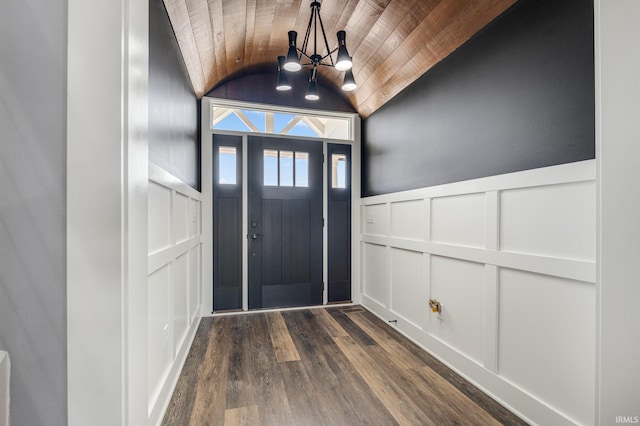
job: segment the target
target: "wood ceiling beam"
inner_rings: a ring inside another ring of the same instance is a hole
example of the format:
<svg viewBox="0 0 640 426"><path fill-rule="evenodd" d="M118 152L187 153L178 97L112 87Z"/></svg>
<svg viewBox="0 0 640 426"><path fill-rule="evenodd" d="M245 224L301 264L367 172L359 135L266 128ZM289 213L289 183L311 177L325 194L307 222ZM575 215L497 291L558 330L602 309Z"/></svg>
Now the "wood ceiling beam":
<svg viewBox="0 0 640 426"><path fill-rule="evenodd" d="M245 52L245 48L247 41L247 2L234 0L222 0L222 15L225 21L224 30L224 36L226 55L226 63L227 73L232 74L236 72L246 64Z"/></svg>
<svg viewBox="0 0 640 426"><path fill-rule="evenodd" d="M212 33L212 40L215 52L215 67L210 71L212 75L217 75L216 79L206 86L208 91L221 79L228 75L227 62L227 57L225 37L225 27L231 23L227 23L223 14L222 4L222 0L206 0L209 6L209 14L208 18ZM206 1L204 0L194 0L197 1Z"/></svg>
<svg viewBox="0 0 640 426"><path fill-rule="evenodd" d="M268 52L278 52L275 56L266 59L273 62L275 69L277 61L277 56L286 54L288 47L288 31L294 28L300 14L300 10L305 6L307 0L288 0L287 5L276 9L271 27L271 31L269 39Z"/></svg>
<svg viewBox="0 0 640 426"><path fill-rule="evenodd" d="M165 7L168 13L173 28L191 80L196 96L201 97L204 93L206 85L201 63L197 48L193 31L189 17L189 13L186 4L183 0L164 0Z"/></svg>
<svg viewBox="0 0 640 426"><path fill-rule="evenodd" d="M257 0L247 0L246 29L245 56L244 56L245 66L250 66L253 52L257 7Z"/></svg>
<svg viewBox="0 0 640 426"><path fill-rule="evenodd" d="M273 1L267 0L257 0L256 5L255 25L254 29L253 44L250 60L251 64L258 64L264 62L265 58L269 57L269 42L274 23L274 18L276 5Z"/></svg>
<svg viewBox="0 0 640 426"><path fill-rule="evenodd" d="M195 44L200 60L204 80L205 88L210 86L217 77L217 73L212 73L216 66L212 30L209 18L209 6L206 1L198 0L184 0L188 11L194 38Z"/></svg>

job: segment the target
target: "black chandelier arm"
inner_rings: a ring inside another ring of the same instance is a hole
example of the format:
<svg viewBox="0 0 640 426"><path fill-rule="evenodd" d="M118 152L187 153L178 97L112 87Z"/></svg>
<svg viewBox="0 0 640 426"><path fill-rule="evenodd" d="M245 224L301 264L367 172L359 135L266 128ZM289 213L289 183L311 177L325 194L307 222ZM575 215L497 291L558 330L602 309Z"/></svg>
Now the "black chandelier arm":
<svg viewBox="0 0 640 426"><path fill-rule="evenodd" d="M304 51L298 48L299 49L297 49L300 54L304 56L311 61L312 61L311 55L310 57L305 51Z"/></svg>
<svg viewBox="0 0 640 426"><path fill-rule="evenodd" d="M337 51L338 47L332 50L330 50L324 26L320 13L320 4L313 1L311 9L312 11L306 31L303 43L301 48L297 48L298 52L313 62L312 56L316 55L317 55L317 23L320 22L321 31L325 47L328 53L319 60L322 61L328 57L333 67L335 64L331 55ZM312 26L314 30L314 44L313 55L310 55L306 53L308 49Z"/></svg>
<svg viewBox="0 0 640 426"><path fill-rule="evenodd" d="M337 51L338 49L339 48L335 48L335 49L331 51L324 56L320 59L321 61L327 58L328 57L330 58L332 66L336 65L334 63L331 55Z"/></svg>
<svg viewBox="0 0 640 426"><path fill-rule="evenodd" d="M328 56L331 60L331 62L332 66L336 66L335 65L332 59L331 55L337 51L338 49L339 48L335 48L327 54L320 59L320 61L322 61L326 59ZM312 61L312 57L306 53L306 52L299 48L297 48L297 51L302 55L311 61Z"/></svg>
<svg viewBox="0 0 640 426"><path fill-rule="evenodd" d="M306 31L302 47L301 53L303 53L308 57L309 56L305 53L307 49L310 36L311 28L315 14L316 10L313 6L313 3L312 5L312 10L308 25Z"/></svg>
<svg viewBox="0 0 640 426"><path fill-rule="evenodd" d="M315 67L322 66L326 67L335 68L335 65L327 63L319 63L315 64L312 62L308 62L310 63L301 63L300 66L304 68L307 67Z"/></svg>
<svg viewBox="0 0 640 426"><path fill-rule="evenodd" d="M321 16L320 16L318 12L318 19L319 19L323 37L325 45L326 51L329 52L327 55L322 58L323 59L327 58L328 56L330 60L332 65L334 65L333 59L331 55L331 54L337 50L337 48L332 51L330 50L327 39L324 27Z"/></svg>
<svg viewBox="0 0 640 426"><path fill-rule="evenodd" d="M300 66L304 68L305 67L319 66L323 66L328 67L335 68L335 64L331 63L324 63L320 62L316 63L312 62L307 62L309 63L300 63Z"/></svg>

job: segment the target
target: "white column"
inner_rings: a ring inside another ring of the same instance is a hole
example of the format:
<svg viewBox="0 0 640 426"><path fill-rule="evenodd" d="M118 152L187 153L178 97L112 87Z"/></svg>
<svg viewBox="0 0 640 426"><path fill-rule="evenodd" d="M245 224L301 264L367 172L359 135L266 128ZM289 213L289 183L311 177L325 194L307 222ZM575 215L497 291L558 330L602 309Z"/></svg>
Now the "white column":
<svg viewBox="0 0 640 426"><path fill-rule="evenodd" d="M213 312L213 268L212 264L213 258L213 188L212 176L213 166L213 149L212 145L213 141L211 117L211 99L204 96L201 102L201 174L202 214L201 218L202 230L202 258L201 269L202 273L201 292L202 296L201 311L201 316L210 316ZM247 155L243 150L243 156ZM242 173L244 173L244 164Z"/></svg>
<svg viewBox="0 0 640 426"><path fill-rule="evenodd" d="M10 395L10 360L7 352L0 350L0 426L9 426Z"/></svg>
<svg viewBox="0 0 640 426"><path fill-rule="evenodd" d="M596 420L598 424L638 423L640 414L640 269L640 193L637 188L640 181L640 134L638 123L640 116L640 55L637 50L640 40L640 27L638 23L640 4L637 0L595 0L596 106L597 204L598 247L597 262L597 361Z"/></svg>
<svg viewBox="0 0 640 426"><path fill-rule="evenodd" d="M67 267L68 351L68 425L141 425L147 423L147 307L147 259L148 115L147 111L148 65L148 2L144 0L124 0L117 2L90 0L68 0L67 161Z"/></svg>

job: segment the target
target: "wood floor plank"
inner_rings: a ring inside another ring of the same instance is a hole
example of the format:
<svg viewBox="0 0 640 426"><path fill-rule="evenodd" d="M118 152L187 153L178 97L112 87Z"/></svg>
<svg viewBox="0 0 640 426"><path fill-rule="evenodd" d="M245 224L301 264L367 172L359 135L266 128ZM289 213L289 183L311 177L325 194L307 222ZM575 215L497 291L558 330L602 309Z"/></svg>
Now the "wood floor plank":
<svg viewBox="0 0 640 426"><path fill-rule="evenodd" d="M400 342L408 342L406 348L417 358L443 378L479 406L489 413L501 423L507 425L527 426L527 424L504 407L488 396L452 370L443 363L425 351L409 340L395 329L391 327L367 309L361 314L391 337Z"/></svg>
<svg viewBox="0 0 640 426"><path fill-rule="evenodd" d="M294 424L290 405L272 344L270 338L265 314L247 315L247 329L244 334L246 363L241 367L247 371L248 380L247 385L252 391L252 398L259 407L261 421L265 424L281 425Z"/></svg>
<svg viewBox="0 0 640 426"><path fill-rule="evenodd" d="M391 359L394 355L389 353L381 347L377 346L368 348L368 352L376 361L380 365L387 366L383 370L388 377L392 377L402 390L406 398L416 402L421 411L435 424L444 425L461 423L471 426L490 426L500 424L497 421L449 383L434 372L427 366L423 366L416 369L408 369L401 365L393 363ZM439 381L435 380L434 376L440 377ZM430 376L428 372L434 373Z"/></svg>
<svg viewBox="0 0 640 426"><path fill-rule="evenodd" d="M188 425L218 425L224 423L224 410L227 394L225 390L228 376L229 364L229 356L227 348L229 347L229 334L230 328L224 318L216 319L210 333L208 345L195 393L193 408Z"/></svg>
<svg viewBox="0 0 640 426"><path fill-rule="evenodd" d="M302 362L292 362L279 365L285 386L286 392L291 407L292 417L297 424L301 425L319 425L324 423L323 416L321 410L321 404L318 400L318 395L310 377Z"/></svg>
<svg viewBox="0 0 640 426"><path fill-rule="evenodd" d="M344 337L348 335L348 334L325 309L314 309L313 312L319 323L331 337Z"/></svg>
<svg viewBox="0 0 640 426"><path fill-rule="evenodd" d="M393 418L380 402L365 381L361 378L347 358L341 352L329 334L320 324L317 316L308 311L288 312L285 317L286 321L296 345L299 349L302 365L306 371L310 388L307 392L314 395L314 411L319 412L321 417L315 424L325 424L332 425L348 423L352 425L363 425L380 424L391 425L396 423Z"/></svg>
<svg viewBox="0 0 640 426"><path fill-rule="evenodd" d="M195 400L195 392L197 388L199 377L204 366L205 355L207 351L210 336L213 326L214 318L202 318L195 337L186 359L182 371L163 419L162 426L183 425L188 424Z"/></svg>
<svg viewBox="0 0 640 426"><path fill-rule="evenodd" d="M383 373L383 368L374 361L364 349L351 337L340 337L335 339L338 346L355 367L358 372L372 389L382 403L388 410L400 425L435 425L436 423L425 417L421 409L417 406L415 402L407 398L399 387L393 381L389 379L388 375Z"/></svg>
<svg viewBox="0 0 640 426"><path fill-rule="evenodd" d="M272 344L275 351L276 359L280 362L299 361L300 357L292 340L286 325L280 312L274 312L266 315L267 323L269 328L269 332Z"/></svg>
<svg viewBox="0 0 640 426"><path fill-rule="evenodd" d="M390 355L390 359L400 367L409 369L423 367L424 363L407 349L405 345L394 339L389 335L381 330L377 325L373 323L361 313L349 313L348 316L353 321L362 329L382 348Z"/></svg>
<svg viewBox="0 0 640 426"><path fill-rule="evenodd" d="M421 383L420 389L426 390L423 394L428 393L431 400L430 408L436 405L447 409L441 411L441 420L443 425L445 421L457 418L465 418L469 420L467 424L481 426L500 425L501 423L490 415L447 381L430 368L425 366L414 370L416 382Z"/></svg>
<svg viewBox="0 0 640 426"><path fill-rule="evenodd" d="M327 311L334 319L348 334L362 346L374 345L377 343L365 332L359 327L343 312L342 308L327 308Z"/></svg>
<svg viewBox="0 0 640 426"><path fill-rule="evenodd" d="M336 344L325 345L325 365L330 371L334 371L339 384L332 388L329 392L334 392L340 403L333 409L340 413L343 419L349 419L349 425L394 425L398 424L396 420L382 403L371 388L358 372Z"/></svg>
<svg viewBox="0 0 640 426"><path fill-rule="evenodd" d="M297 422L306 425L317 425L324 424L327 419L326 414L323 410L327 405L319 378L324 373L319 370L315 361L321 354L319 347L322 343L330 341L328 336L323 335L321 330L310 330L307 324L309 318L308 311L290 311L283 314L283 320L286 319L286 324L295 339L295 345L299 348L300 362L281 364L281 369L289 398L292 406L292 413ZM311 338L312 332L315 337Z"/></svg>
<svg viewBox="0 0 640 426"><path fill-rule="evenodd" d="M225 410L224 421L224 426L256 426L260 425L259 411L257 405L254 405L246 407L241 407L230 409Z"/></svg>
<svg viewBox="0 0 640 426"><path fill-rule="evenodd" d="M225 317L227 318L233 318L229 326L231 336L231 340L227 349L229 352L229 373L226 391L227 397L225 409L232 409L256 404L255 394L255 390L251 383L250 377L251 367L251 349L248 336L249 330L249 316Z"/></svg>

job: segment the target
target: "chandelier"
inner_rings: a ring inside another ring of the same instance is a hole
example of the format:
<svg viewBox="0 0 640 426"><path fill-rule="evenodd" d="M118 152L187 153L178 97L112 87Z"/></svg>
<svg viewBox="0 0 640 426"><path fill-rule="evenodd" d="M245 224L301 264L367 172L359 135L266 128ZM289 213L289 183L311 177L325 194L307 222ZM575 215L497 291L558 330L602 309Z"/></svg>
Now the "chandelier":
<svg viewBox="0 0 640 426"><path fill-rule="evenodd" d="M320 13L320 3L315 1L311 3L311 15L301 49L297 47L297 31L288 31L289 46L287 56L278 56L278 67L277 90L284 91L291 89L286 72L298 72L304 67L311 67L305 99L310 100L319 100L317 68L321 66L331 67L345 73L342 87L343 91L352 91L357 88L352 70L352 59L349 55L346 46L346 32L342 30L337 32L338 47L330 51ZM324 45L327 54L323 56L318 53L318 24L319 24ZM313 52L308 52L312 29L313 31ZM337 51L337 55L335 63L332 55Z"/></svg>

